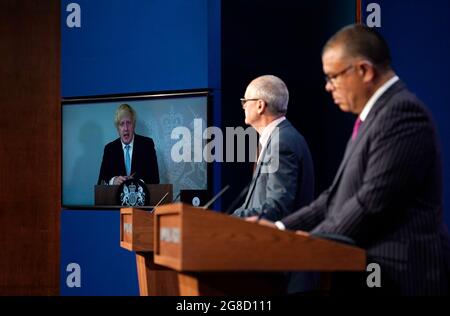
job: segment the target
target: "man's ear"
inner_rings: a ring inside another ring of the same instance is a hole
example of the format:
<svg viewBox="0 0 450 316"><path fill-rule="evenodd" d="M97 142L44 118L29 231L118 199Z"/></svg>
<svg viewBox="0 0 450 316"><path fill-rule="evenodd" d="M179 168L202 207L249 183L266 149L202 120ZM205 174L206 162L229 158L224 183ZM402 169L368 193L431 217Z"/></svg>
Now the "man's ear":
<svg viewBox="0 0 450 316"><path fill-rule="evenodd" d="M266 105L265 101L262 100L258 100L257 103L257 112L259 115L263 114L267 105Z"/></svg>
<svg viewBox="0 0 450 316"><path fill-rule="evenodd" d="M357 67L358 74L363 78L363 82L370 82L374 79L375 75L375 68L372 63L366 62L361 62Z"/></svg>

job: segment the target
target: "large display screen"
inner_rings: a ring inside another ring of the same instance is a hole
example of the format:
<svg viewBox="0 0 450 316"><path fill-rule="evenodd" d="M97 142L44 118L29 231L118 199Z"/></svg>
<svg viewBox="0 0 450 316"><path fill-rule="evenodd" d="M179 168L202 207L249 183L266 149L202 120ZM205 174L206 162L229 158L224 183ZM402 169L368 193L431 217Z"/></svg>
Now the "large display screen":
<svg viewBox="0 0 450 316"><path fill-rule="evenodd" d="M204 190L208 189L207 161L194 159L194 144L203 141L193 139L197 136L203 137L198 132L194 133L194 125L197 129L206 129L208 122L208 109L209 97L207 91L191 92L100 97L76 98L62 100L62 201L63 207L94 207L94 187L97 183L105 145L120 137L114 122L115 110L123 103L129 104L135 111L137 116L136 120L135 133L152 138L155 146L161 184L173 184L173 197L177 196L180 190L189 189L195 189ZM183 157L193 157L179 162L180 154L175 160L173 156L180 147L180 141L188 141L186 148L191 148L192 154L183 153ZM176 133L171 132L180 127L190 133L185 133L183 138Z"/></svg>

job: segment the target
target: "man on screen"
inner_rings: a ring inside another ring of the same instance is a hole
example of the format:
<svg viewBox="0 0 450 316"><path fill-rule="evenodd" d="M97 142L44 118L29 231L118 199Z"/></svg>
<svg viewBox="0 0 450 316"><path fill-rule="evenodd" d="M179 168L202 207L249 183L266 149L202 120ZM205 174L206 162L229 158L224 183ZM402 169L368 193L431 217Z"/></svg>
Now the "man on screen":
<svg viewBox="0 0 450 316"><path fill-rule="evenodd" d="M126 104L121 104L116 111L114 122L120 137L105 146L100 172L98 180L98 184L120 185L126 180L132 178L143 180L147 184L159 184L159 175L157 159L153 141L151 138L142 136L135 134L136 113L130 105Z"/></svg>

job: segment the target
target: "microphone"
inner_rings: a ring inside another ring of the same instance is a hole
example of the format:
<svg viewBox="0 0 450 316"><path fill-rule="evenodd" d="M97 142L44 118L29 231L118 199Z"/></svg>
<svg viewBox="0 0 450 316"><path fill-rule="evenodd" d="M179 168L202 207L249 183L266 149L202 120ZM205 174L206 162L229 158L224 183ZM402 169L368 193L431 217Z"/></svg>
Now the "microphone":
<svg viewBox="0 0 450 316"><path fill-rule="evenodd" d="M168 191L160 200L155 206L154 206L152 211L154 211L162 202L167 196L169 193Z"/></svg>
<svg viewBox="0 0 450 316"><path fill-rule="evenodd" d="M251 181L249 184L245 186L238 196L231 204L225 212L224 210L224 214L226 214L230 215L235 211L237 206L247 194L250 187Z"/></svg>
<svg viewBox="0 0 450 316"><path fill-rule="evenodd" d="M174 202L179 198L181 194L181 189L175 198L174 198L172 202Z"/></svg>
<svg viewBox="0 0 450 316"><path fill-rule="evenodd" d="M214 203L217 199L218 198L227 190L230 188L230 185L228 185L225 187L217 194L208 202L201 208L206 209L208 209L209 206Z"/></svg>

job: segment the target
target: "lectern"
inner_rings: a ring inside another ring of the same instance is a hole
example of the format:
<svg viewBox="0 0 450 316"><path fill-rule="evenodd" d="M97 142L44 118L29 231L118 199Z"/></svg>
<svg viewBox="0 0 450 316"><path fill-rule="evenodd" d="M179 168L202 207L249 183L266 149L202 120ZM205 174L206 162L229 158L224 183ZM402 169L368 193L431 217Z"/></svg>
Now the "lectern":
<svg viewBox="0 0 450 316"><path fill-rule="evenodd" d="M149 209L125 208L121 208L120 213L120 246L130 251L136 252L136 259L139 285L140 295L145 296L152 295L178 295L178 284L176 272L167 268L155 264L153 259L154 237L154 215L151 211L152 206L148 206ZM172 184L157 184L153 185L147 185L150 195L150 202L153 206L159 202L172 201L173 197L172 188ZM96 186L95 190L96 194L96 201L103 205L117 204L116 199L118 186ZM163 201L161 200L167 192L169 193Z"/></svg>
<svg viewBox="0 0 450 316"><path fill-rule="evenodd" d="M146 296L179 295L178 285L178 281L176 272L168 268L155 264L153 256L154 244L154 213L145 210L133 208L122 208L120 211L120 246L130 251L136 252L136 258L140 296Z"/></svg>
<svg viewBox="0 0 450 316"><path fill-rule="evenodd" d="M173 269L178 273L179 295L264 295L283 294L283 285L280 277L283 271L364 271L366 266L366 252L359 248L319 238L302 236L295 233L271 228L219 213L196 208L180 203L159 206L155 211L154 226L154 263Z"/></svg>

